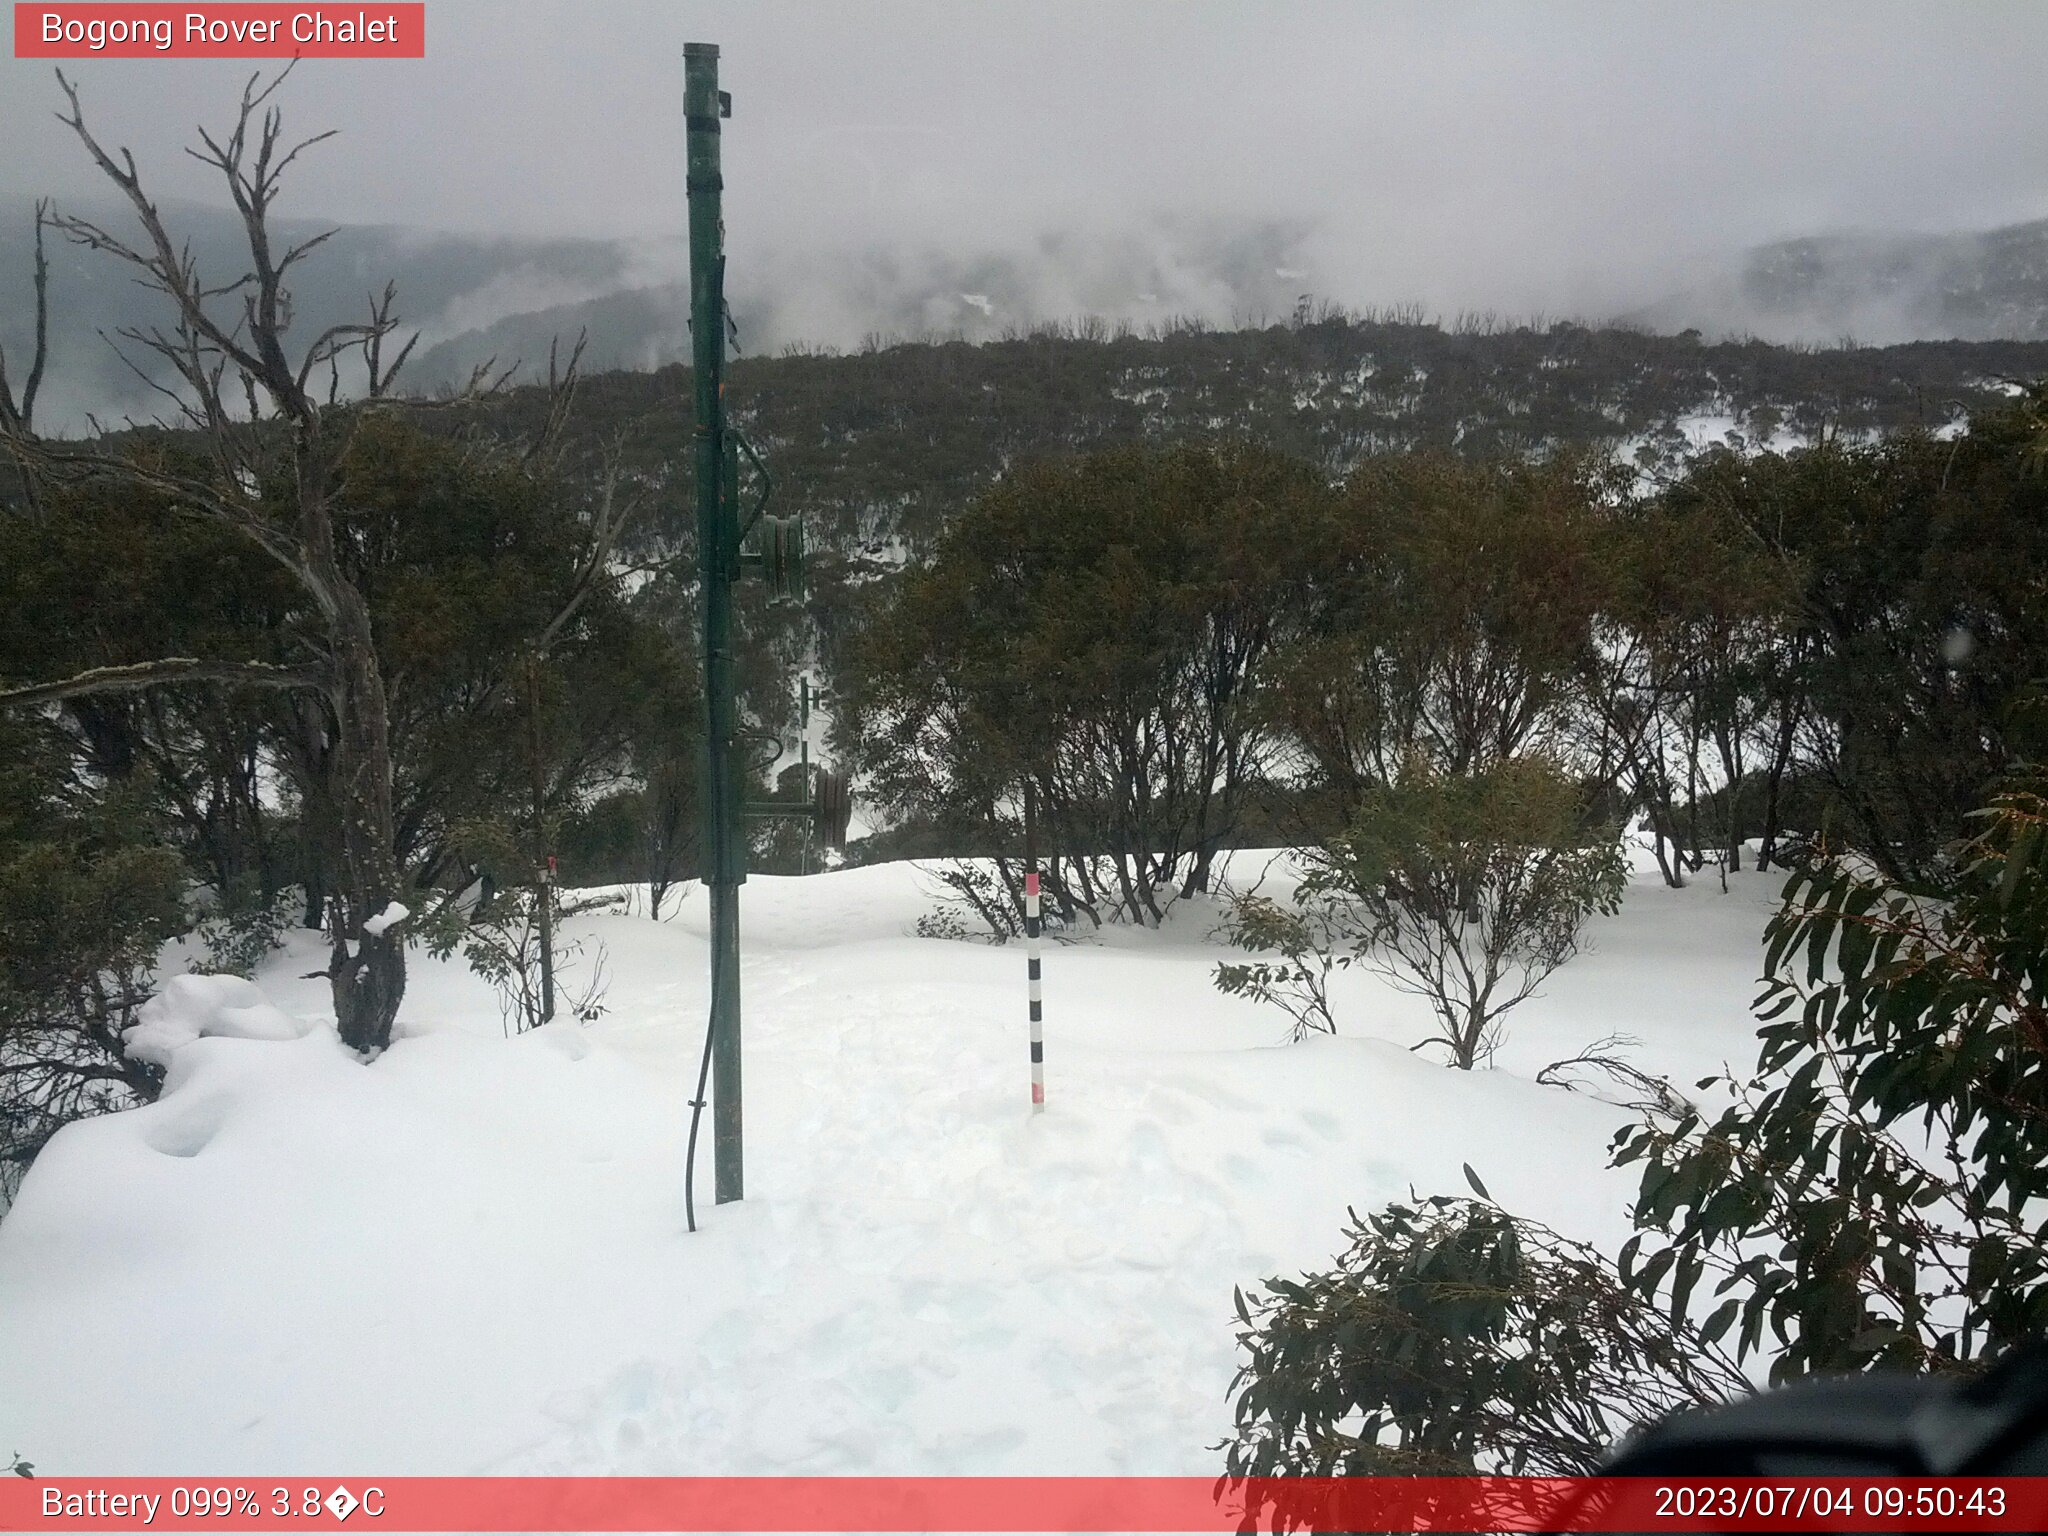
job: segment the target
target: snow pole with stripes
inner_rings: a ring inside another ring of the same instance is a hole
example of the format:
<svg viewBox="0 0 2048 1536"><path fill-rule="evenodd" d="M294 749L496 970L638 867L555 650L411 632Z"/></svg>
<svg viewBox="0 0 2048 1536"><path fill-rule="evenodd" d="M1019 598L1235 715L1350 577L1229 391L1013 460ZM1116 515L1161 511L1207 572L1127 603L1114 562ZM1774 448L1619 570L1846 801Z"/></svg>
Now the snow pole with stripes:
<svg viewBox="0 0 2048 1536"><path fill-rule="evenodd" d="M1027 940L1028 995L1029 1004L1031 1096L1033 1113L1042 1113L1045 1103L1043 1049L1040 940L1041 934L1040 879L1037 866L1033 788L1027 781L1024 800L1025 849L1025 928Z"/></svg>

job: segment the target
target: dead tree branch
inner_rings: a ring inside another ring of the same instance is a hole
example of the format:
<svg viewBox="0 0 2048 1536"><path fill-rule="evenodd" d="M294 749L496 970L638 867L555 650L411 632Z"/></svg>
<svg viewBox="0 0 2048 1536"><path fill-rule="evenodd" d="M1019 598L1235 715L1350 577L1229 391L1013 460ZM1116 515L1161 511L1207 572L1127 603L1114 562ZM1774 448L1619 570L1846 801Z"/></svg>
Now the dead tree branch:
<svg viewBox="0 0 2048 1536"><path fill-rule="evenodd" d="M620 486L624 477L622 441L615 440L606 452L601 492L590 526L590 546L573 579L570 594L535 642L534 652L544 656L581 607L598 588L614 583L620 574L610 570L610 559L629 526L647 504L644 494L620 495Z"/></svg>
<svg viewBox="0 0 2048 1536"><path fill-rule="evenodd" d="M309 667L289 667L264 663L215 661L191 658L167 658L142 663L95 668L56 682L0 690L0 708L21 707L94 694L139 690L180 683L216 683L250 687L327 690L331 684L325 671Z"/></svg>
<svg viewBox="0 0 2048 1536"><path fill-rule="evenodd" d="M10 433L32 432L34 408L44 372L47 354L48 292L48 267L44 231L51 223L48 199L39 199L35 205L33 279L34 304L33 345L29 369L18 398L9 381L4 348L0 348L0 428Z"/></svg>

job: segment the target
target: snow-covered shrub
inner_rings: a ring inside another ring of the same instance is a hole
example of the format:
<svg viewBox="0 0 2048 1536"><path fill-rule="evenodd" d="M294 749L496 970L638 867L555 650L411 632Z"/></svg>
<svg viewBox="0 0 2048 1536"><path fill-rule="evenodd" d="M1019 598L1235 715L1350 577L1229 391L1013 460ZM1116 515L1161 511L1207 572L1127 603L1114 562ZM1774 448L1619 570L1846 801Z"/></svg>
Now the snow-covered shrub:
<svg viewBox="0 0 2048 1536"><path fill-rule="evenodd" d="M921 915L915 921L915 933L921 937L957 941L967 941L975 937L968 930L966 921L958 907L943 904Z"/></svg>
<svg viewBox="0 0 2048 1536"><path fill-rule="evenodd" d="M125 1055L122 1037L149 993L149 971L163 942L184 928L184 872L175 854L150 835L142 786L88 797L72 793L29 737L0 719L0 1207L4 1207L29 1164L52 1135L70 1121L152 1099L162 1079L158 1068Z"/></svg>
<svg viewBox="0 0 2048 1536"><path fill-rule="evenodd" d="M927 870L942 889L941 905L917 921L917 931L921 936L966 939L974 936L967 925L969 912L982 927L987 942L1002 944L1023 934L1022 902L984 861L954 860Z"/></svg>
<svg viewBox="0 0 2048 1536"><path fill-rule="evenodd" d="M1747 1393L1752 1355L1769 1355L1771 1379L1879 1367L1968 1372L2048 1330L2048 1057L2041 1049L2040 977L2048 945L2048 777L2037 773L1994 798L1944 888L1907 893L1864 869L1819 866L1795 874L1767 931L1758 1067L1711 1125L1690 1104L1646 1105L1641 1123L1616 1136L1614 1163L1643 1165L1632 1237L1615 1260L1499 1209L1468 1167L1477 1201L1438 1195L1351 1220L1349 1248L1330 1271L1239 1297L1243 1363L1227 1475L1502 1472L1558 1475L1592 1472L1612 1442L1678 1408ZM1281 1520L1314 1529L1314 1508L1281 1508Z"/></svg>
<svg viewBox="0 0 2048 1536"><path fill-rule="evenodd" d="M1684 1319L1622 1285L1605 1255L1494 1206L1468 1168L1478 1199L1433 1196L1350 1221L1348 1246L1328 1272L1266 1281L1264 1292L1237 1296L1244 1360L1235 1382L1237 1434L1225 1447L1228 1477L1505 1474L1545 1476L1589 1474L1623 1432L1678 1408L1726 1401L1746 1393L1749 1383L1734 1361ZM1285 1493L1276 1519L1319 1530L1312 1508L1289 1507Z"/></svg>
<svg viewBox="0 0 2048 1536"><path fill-rule="evenodd" d="M206 950L206 963L199 969L246 978L251 977L259 963L281 945L285 933L294 925L301 904L295 892L280 892L267 904L252 899L224 906L200 924L195 934Z"/></svg>
<svg viewBox="0 0 2048 1536"><path fill-rule="evenodd" d="M1298 1042L1311 1033L1337 1033L1327 991L1332 971L1351 965L1357 957L1344 949L1349 913L1347 905L1329 892L1298 897L1292 909L1254 893L1234 899L1219 932L1232 946L1268 957L1245 963L1220 963L1215 969L1214 982L1219 991L1277 1005L1295 1021L1291 1038Z"/></svg>
<svg viewBox="0 0 2048 1536"><path fill-rule="evenodd" d="M605 946L597 943L588 972L573 993L565 986L568 976L582 971L583 941L562 939L563 921L586 913L615 909L627 899L621 895L582 896L551 880L509 887L485 885L472 903L467 896L439 901L411 925L414 932L436 958L446 958L459 948L473 971L494 985L507 1033L522 1033L565 1014L588 1022L602 1015L608 983ZM537 871L542 863L532 831L499 819L475 819L458 825L453 842L464 858L484 868L501 871ZM556 829L552 820L539 846L552 846Z"/></svg>
<svg viewBox="0 0 2048 1536"><path fill-rule="evenodd" d="M1627 869L1612 828L1588 824L1583 789L1543 759L1509 759L1468 774L1446 774L1416 754L1394 784L1363 787L1347 830L1300 854L1308 869L1289 911L1262 897L1239 898L1225 924L1225 936L1240 948L1279 954L1280 960L1217 967L1218 989L1278 1004L1295 1018L1295 1038L1313 1029L1335 1030L1326 992L1331 970L1355 963L1430 1004L1441 1031L1421 1045L1441 1044L1460 1069L1484 1064L1499 1046L1504 1017L1577 952L1585 923L1596 912L1618 911Z"/></svg>
<svg viewBox="0 0 2048 1536"><path fill-rule="evenodd" d="M607 1012L604 999L609 987L605 945L596 944L586 976L581 963L586 947L583 941L561 939L563 919L611 907L619 897L563 900L557 886L501 891L469 912L467 922L435 924L426 937L430 951L443 959L459 947L473 972L490 982L497 992L506 1033L523 1033L556 1017L571 1016L588 1023ZM544 934L539 902L548 901L548 923ZM578 975L579 985L571 990L567 979Z"/></svg>

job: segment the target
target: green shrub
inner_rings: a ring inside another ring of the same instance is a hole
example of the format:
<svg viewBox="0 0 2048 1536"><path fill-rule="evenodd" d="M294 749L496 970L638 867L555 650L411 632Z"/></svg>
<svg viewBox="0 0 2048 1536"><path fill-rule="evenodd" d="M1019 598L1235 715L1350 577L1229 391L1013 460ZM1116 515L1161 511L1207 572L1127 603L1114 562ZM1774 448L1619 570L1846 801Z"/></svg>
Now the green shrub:
<svg viewBox="0 0 2048 1536"><path fill-rule="evenodd" d="M1735 1090L1712 1125L1683 1101L1661 1105L1615 1139L1615 1162L1644 1165L1632 1237L1615 1260L1497 1208L1467 1168L1479 1201L1434 1196L1354 1221L1335 1269L1237 1300L1244 1353L1227 1475L1499 1472L1587 1473L1620 1435L1687 1404L1708 1404L1747 1392L1749 1357L1768 1351L1772 1379L1879 1366L1968 1371L2048 1328L2048 782L2035 770L1994 796L1940 887L1907 891L1843 862L1802 869L1768 928L1758 1066Z"/></svg>

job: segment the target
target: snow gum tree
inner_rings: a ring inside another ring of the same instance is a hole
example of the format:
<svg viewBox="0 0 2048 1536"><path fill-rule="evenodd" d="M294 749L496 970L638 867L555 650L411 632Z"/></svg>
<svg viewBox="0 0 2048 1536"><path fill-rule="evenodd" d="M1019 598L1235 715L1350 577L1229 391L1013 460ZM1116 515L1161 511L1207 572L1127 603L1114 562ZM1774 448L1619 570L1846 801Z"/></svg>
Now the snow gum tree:
<svg viewBox="0 0 2048 1536"><path fill-rule="evenodd" d="M1590 643L1579 653L1574 689L1579 745L1593 771L1645 817L1660 873L1675 888L1712 855L1739 869L1739 840L1757 747L1769 754L1769 770L1782 778L1790 730L1771 728L1786 718L1779 677L1787 658L1788 572L1755 544L1737 521L1684 484L1660 500L1622 507L1603 526L1600 548L1608 585Z"/></svg>
<svg viewBox="0 0 2048 1536"><path fill-rule="evenodd" d="M370 1053L386 1045L405 987L404 934L400 927L366 926L401 894L389 694L357 545L348 528L350 451L363 425L400 405L391 391L412 343L391 345L398 329L389 286L361 322L337 323L292 347L292 272L325 241L321 234L287 246L274 233L273 211L285 169L324 134L290 145L272 97L290 70L246 86L232 130L218 137L202 130L196 157L219 173L242 223L249 265L239 276L203 275L146 193L132 153L105 149L89 128L74 85L58 75L69 109L61 117L133 213L138 233L127 238L80 216L52 216L43 222L78 245L125 265L166 303L164 325L120 332L123 356L171 402L164 430L82 444L42 438L32 429L33 386L42 371L40 345L20 400L9 394L0 413L0 442L25 473L31 512L42 503L37 488L88 487L147 495L176 517L206 521L249 545L282 574L302 605L304 622L291 633L296 653L284 661L173 656L94 669L0 692L0 705L23 707L180 684L221 684L297 695L329 798L319 838L332 855L326 905L333 1004L342 1039ZM573 358L565 375L553 379L543 443L559 430L576 382ZM43 335L44 281L38 259L38 335ZM344 366L359 398L343 398ZM488 381L479 373L465 396L480 393Z"/></svg>
<svg viewBox="0 0 2048 1536"><path fill-rule="evenodd" d="M65 678L104 667L138 665L160 657L228 657L287 665L296 658L286 627L295 604L291 580L248 541L211 522L179 516L171 500L130 486L39 486L43 516L17 506L0 507L0 675L18 679ZM206 684L164 684L145 690L79 694L34 713L61 733L77 773L95 783L147 781L160 837L183 853L193 876L220 894L223 909L264 908L293 877L293 829L274 801L264 804L266 721L292 693Z"/></svg>
<svg viewBox="0 0 2048 1536"><path fill-rule="evenodd" d="M1438 453L1376 455L1357 466L1310 536L1316 558L1307 593L1276 645L1262 697L1273 727L1290 745L1303 776L1322 788L1333 823L1347 817L1368 785L1389 783L1416 753L1445 773L1462 774L1554 747L1561 736L1569 677L1590 639L1606 590L1599 540L1603 467L1566 457L1538 464L1465 462Z"/></svg>
<svg viewBox="0 0 2048 1536"><path fill-rule="evenodd" d="M1484 1064L1498 1047L1506 1015L1579 950L1585 923L1594 913L1619 910L1627 868L1614 829L1589 821L1583 788L1541 758L1514 758L1468 774L1442 773L1418 752L1393 783L1366 787L1346 830L1301 854L1309 866L1289 911L1258 897L1238 901L1225 933L1242 949L1280 951L1281 961L1218 967L1219 989L1288 1006L1299 1027L1335 1028L1326 993L1331 967L1357 964L1429 1003L1440 1031L1414 1047L1441 1045L1461 1070Z"/></svg>
<svg viewBox="0 0 2048 1536"><path fill-rule="evenodd" d="M1786 455L1710 453L1618 532L1624 599L1615 609L1614 644L1587 673L1595 724L1604 724L1609 755L1678 853L1668 871L1679 879L1721 840L1760 836L1768 860L1787 833L1795 847L1820 831L1852 844L1894 881L1931 877L1992 785L2019 760L2011 710L2048 670L2048 605L2041 601L2041 572L2048 563L2048 481L2035 450L2047 397L2038 388L2013 401L1972 410L1968 429L1945 441L1914 432L1862 444L1831 437Z"/></svg>
<svg viewBox="0 0 2048 1536"><path fill-rule="evenodd" d="M1271 740L1255 699L1261 667L1314 553L1309 534L1325 489L1310 467L1249 444L1116 450L1022 467L993 487L949 526L929 564L911 574L856 646L842 679L847 726L870 784L883 802L939 824L995 830L1007 855L1018 847L1018 804L1026 781L1036 792L1053 907L1063 918L1115 916L1156 925L1173 893L1207 890L1217 853L1230 845Z"/></svg>

